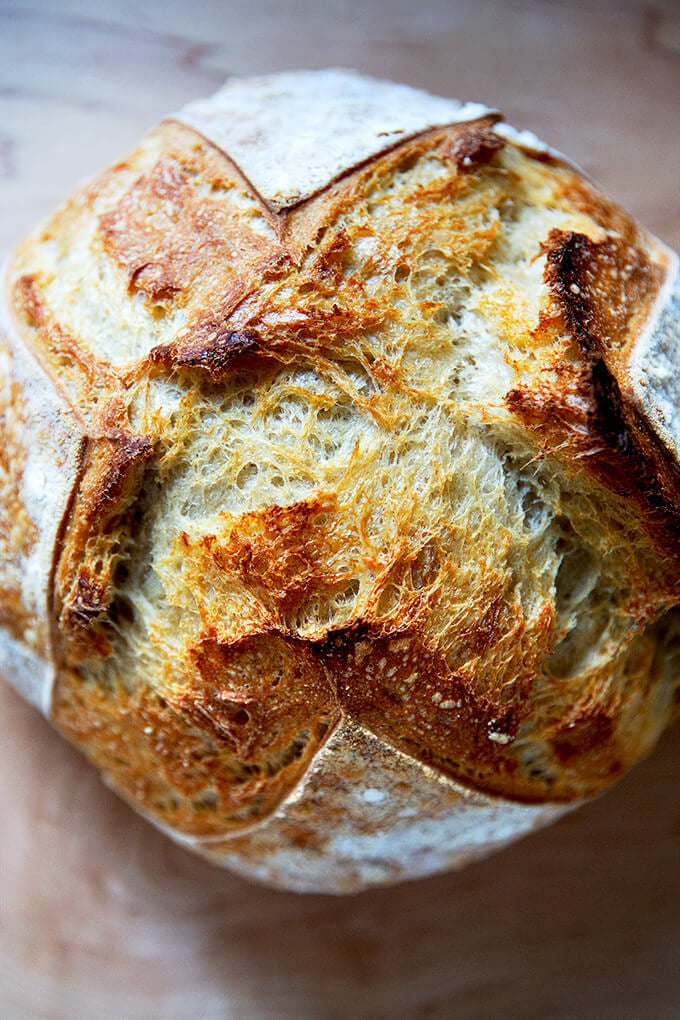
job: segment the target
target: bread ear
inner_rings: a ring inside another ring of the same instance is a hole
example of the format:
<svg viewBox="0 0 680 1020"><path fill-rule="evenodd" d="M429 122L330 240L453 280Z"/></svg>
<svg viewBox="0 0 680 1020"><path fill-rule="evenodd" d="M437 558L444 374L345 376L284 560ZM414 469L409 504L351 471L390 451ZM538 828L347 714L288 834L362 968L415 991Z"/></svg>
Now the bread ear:
<svg viewBox="0 0 680 1020"><path fill-rule="evenodd" d="M85 440L71 409L21 340L5 306L0 311L0 376L2 409L0 417L0 483L3 491L0 501L0 598L3 608L0 631L0 671L27 700L49 716L57 665L53 638L52 581L64 518L80 476Z"/></svg>

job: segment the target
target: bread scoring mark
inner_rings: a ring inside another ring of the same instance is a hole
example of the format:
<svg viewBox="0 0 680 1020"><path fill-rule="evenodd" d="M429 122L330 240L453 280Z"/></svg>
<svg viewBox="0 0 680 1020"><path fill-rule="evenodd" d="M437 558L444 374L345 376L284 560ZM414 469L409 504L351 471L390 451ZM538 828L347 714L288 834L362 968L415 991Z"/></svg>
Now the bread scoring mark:
<svg viewBox="0 0 680 1020"><path fill-rule="evenodd" d="M168 544L153 520L138 547L139 572L156 578L139 595L139 606L107 628L114 606L78 625L78 582L100 584L108 593L138 482L125 486L79 544L87 547L88 573L67 574L72 593L72 629L90 632L84 651L68 632L64 643L76 667L61 689L62 717L115 784L165 823L188 833L219 834L266 818L299 779L342 711L438 772L519 800L568 799L597 791L614 777L618 736L584 722L599 712L617 720L615 697L596 708L591 691L608 691L619 682L623 659L603 652L603 665L541 677L573 620L556 621L557 599L550 592L558 567L559 512L575 520L574 501L560 503L581 456L610 448L592 428L617 403L603 377L596 399L589 339L580 344L576 326L589 336L599 302L611 298L615 277L604 248L599 274L579 276L593 304L572 313L559 298L576 284L578 244L555 258L555 291L538 324L518 297L531 289L542 249L530 238L539 207L550 222L581 222L567 193L572 173L503 150L473 126L447 129L396 147L297 209L266 221L262 242L252 241L251 205L216 213L226 232L205 226L206 251L193 250L201 208L207 217L236 190L188 130L164 127L164 155L100 223L110 257L125 269L132 302L158 303L160 316L179 306L187 317L136 367L181 392L179 406L157 410L157 434L163 438L157 505L173 510ZM601 501L602 514L620 542L640 542L639 601L616 612L642 628L672 598L666 577L652 581L658 558L640 527L620 523L618 503ZM268 506L244 499L231 511L170 481L190 473L226 501L226 481L249 493L249 471L266 477ZM531 387L507 401L528 429L495 403L488 365L497 353L499 406L509 365L530 363ZM375 468L398 480L418 458L442 489L418 476L397 500L389 486L372 496ZM521 512L481 540L474 530L483 513L497 519L504 505L498 486L517 484L507 506L521 505ZM352 419L350 451L317 426L320 413ZM402 544L385 541L388 498L419 512L398 520ZM482 419L494 456L481 441L467 461L460 453L469 423ZM394 456L387 469L361 443L373 426ZM530 489L540 456L563 442L565 428L571 441L551 457L551 478ZM291 373L279 399L260 363L263 355ZM548 694L561 715L576 702L572 730L563 735L544 709ZM339 460L329 491L318 491L322 463ZM553 343L565 389L552 384L547 349ZM109 668L91 635L104 635L118 658ZM521 471L502 442L523 436ZM248 428L247 463L233 456L240 429ZM153 636L131 631L152 604ZM244 247L232 256L219 245L243 230ZM541 563L540 585L517 568L517 563ZM346 492L366 489L368 507L352 506ZM617 590L631 581L621 570L606 579ZM239 372L249 378L247 393L231 393ZM305 477L306 496L291 488L295 471ZM268 418L265 442L257 446L258 418ZM317 423L294 432L297 412ZM343 547L359 550L351 564L339 561ZM634 317L615 322L610 329L634 329ZM645 274L629 279L642 297ZM367 583L354 576L364 555ZM629 684L644 685L643 663Z"/></svg>
<svg viewBox="0 0 680 1020"><path fill-rule="evenodd" d="M215 380L228 371L239 348L232 348L231 337L252 336L259 338L254 354L286 360L308 356L336 358L340 344L359 347L361 361L374 361L376 354L371 341L394 315L393 301L377 302L351 267L356 260L355 246L371 224L364 223L360 232L339 224L328 230L328 220L340 220L364 192L370 216L373 205L371 193L379 190L390 174L402 175L422 156L430 153L438 175L411 195L404 189L402 209L394 211L390 257L416 242L426 251L434 242L426 233L432 227L431 203L455 200L460 195L460 213L445 241L446 249L460 258L462 269L492 242L495 226L483 224L478 231L472 223L485 214L473 189L491 156L488 149L501 150L504 144L483 124L458 124L402 143L384 155L384 165L360 166L295 212L282 214L280 234L285 247L260 264L248 285L234 286L228 281L225 292L209 300L210 312L191 312L172 342L153 350L150 357L157 365L208 372ZM463 178L451 168L456 147L474 154ZM493 181L488 182L491 201L501 200ZM378 359L374 369L388 375L392 370ZM375 273L384 269L385 254L375 261ZM469 205L470 217L463 232L464 209ZM371 264L366 259L364 274Z"/></svg>
<svg viewBox="0 0 680 1020"><path fill-rule="evenodd" d="M111 653L111 644L105 630L97 626L106 619L114 595L113 576L125 540L126 512L136 498L141 484L144 465L153 454L153 444L148 438L141 436L122 436L116 440L91 441L86 454L86 467L82 483L76 495L55 576L59 626L64 655L70 663L92 655L105 656Z"/></svg>
<svg viewBox="0 0 680 1020"><path fill-rule="evenodd" d="M565 808L555 805L527 806L480 796L449 780L346 719L334 731L293 796L286 801L267 824L245 834L199 844L194 848L210 860L265 879L268 883L298 891L355 892L367 886L388 884L407 878L423 877L445 867L457 867L562 814Z"/></svg>
<svg viewBox="0 0 680 1020"><path fill-rule="evenodd" d="M296 206L327 189L337 179L363 165L383 159L393 145L431 131L435 125L449 125L499 115L480 104L444 99L386 81L368 80L347 71L329 70L321 72L298 72L246 82L232 81L209 100L191 103L174 116L227 153L271 208L279 212Z"/></svg>
<svg viewBox="0 0 680 1020"><path fill-rule="evenodd" d="M62 678L55 700L55 722L105 774L114 787L138 808L163 819L163 823L185 834L206 837L225 834L255 823L270 814L308 768L313 757L338 719L337 701L325 671L307 645L275 634L254 634L227 645L206 636L187 650L187 661L175 663L173 682L157 692L146 685L127 687L123 682L111 687L78 679L72 674ZM102 726L106 731L106 741L101 739Z"/></svg>
<svg viewBox="0 0 680 1020"><path fill-rule="evenodd" d="M550 798L569 800L582 794L581 768L588 752L557 775L545 767L538 784L536 774L526 777L513 747L520 730L536 718L532 699L535 680L553 650L558 634L550 598L531 618L501 594L473 606L435 642L432 637L443 577L454 567L432 542L416 555L395 551L387 557L376 581L366 583L360 563L345 552L357 543L334 496L324 496L287 507L271 507L225 522L224 531L193 538L180 534L176 554L182 565L181 585L198 607L202 630L229 648L243 628L267 629L273 639L286 635L301 649L300 635L337 686L337 698L344 711L368 729L422 761L480 788L526 800ZM308 622L311 605L332 605L335 592L342 594L350 577L356 585L351 617L343 626L329 625L334 615L323 609ZM337 573L337 557L351 573ZM398 601L384 596L398 590Z"/></svg>
<svg viewBox="0 0 680 1020"><path fill-rule="evenodd" d="M22 339L40 361L58 392L64 391L68 404L86 432L94 437L119 432L126 424L126 411L120 376L109 364L100 360L83 344L82 340L68 332L55 317L48 301L44 296L45 282L38 273L24 273L17 276L11 289L11 302L18 323L23 324Z"/></svg>
<svg viewBox="0 0 680 1020"><path fill-rule="evenodd" d="M475 787L519 798L534 799L533 784L524 782L518 761L509 751L530 711L530 697L537 672L552 636L552 616L549 605L532 626L516 612L514 621L501 630L489 622L503 611L497 604L489 606L476 627L470 623L459 636L456 653L447 658L428 636L428 627L387 632L378 623L360 623L329 636L320 653L338 682L340 700L350 716L378 736L421 761ZM538 797L573 796L566 785L562 791L551 786Z"/></svg>
<svg viewBox="0 0 680 1020"><path fill-rule="evenodd" d="M225 314L233 309L272 267L286 263L288 257L269 219L229 162L187 129L169 125L165 129L168 143L165 151L112 208L99 217L104 248L126 271L131 294L139 290L159 313L186 305L193 307L219 306Z"/></svg>
<svg viewBox="0 0 680 1020"><path fill-rule="evenodd" d="M364 603L358 596L348 605L353 615L342 625L304 631L323 662L332 661L339 699L345 710L390 743L447 774L463 778L469 784L521 799L574 799L610 780L616 769L600 769L595 780L588 772L589 751L558 773L554 756L528 768L515 750L534 712L533 687L558 638L548 597L531 619L505 595L502 580L442 641L441 622L435 631L438 574L448 566L436 541L428 541L420 549L385 558L379 583ZM244 626L293 636L300 633L300 611L318 599L326 605L332 592L334 529L340 529L338 507L331 502L320 515L314 499L291 506L268 508L225 522L225 528L202 536L182 535L177 553L184 570L182 581L198 606L202 625L228 644ZM376 245L359 259L353 249L354 237L344 221L340 231L327 231L294 277L265 289L239 307L236 319L257 332L261 352L319 369L324 356L326 366L349 350L391 394L409 382L396 366L381 362L375 339L389 332L396 316L369 293L365 281L374 273L387 280L385 253ZM432 243L432 222L418 218L418 202L470 197L468 224L479 208L473 172L463 182L449 171L404 198L403 212L393 211L389 221L397 266L414 257L407 244ZM501 229L484 225L475 236L468 234L460 263L475 266L469 250L479 243L480 258L486 257ZM579 433L583 411L582 366L571 379L575 435ZM556 349L564 322L557 306L546 313L540 329L555 329ZM394 165L406 175L418 149L395 155ZM357 654L337 651L343 644L350 649L363 627L370 637L359 641ZM379 213L374 178L364 185ZM359 238L369 234L370 217L358 225ZM455 239L447 243L452 261L460 252ZM395 637L396 655L384 654L385 644ZM377 415L381 398L378 390L370 402ZM394 429L394 405L385 417ZM616 756L615 741L610 742L606 753ZM416 651L410 659L405 634ZM410 286L410 275L402 276L402 286ZM495 173L493 166L478 173ZM232 371L236 361L224 363Z"/></svg>

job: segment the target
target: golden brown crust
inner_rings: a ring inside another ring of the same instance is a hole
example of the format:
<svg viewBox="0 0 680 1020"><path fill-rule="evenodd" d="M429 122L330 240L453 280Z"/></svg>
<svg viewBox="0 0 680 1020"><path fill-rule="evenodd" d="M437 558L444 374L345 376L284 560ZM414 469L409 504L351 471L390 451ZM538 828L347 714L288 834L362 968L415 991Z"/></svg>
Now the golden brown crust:
<svg viewBox="0 0 680 1020"><path fill-rule="evenodd" d="M55 580L55 603L61 632L66 643L65 658L72 663L76 658L110 654L111 646L97 624L107 613L113 599L114 572L120 555L120 532L126 511L137 495L142 479L143 464L152 456L153 445L146 437L122 436L116 440L106 439L90 441L85 458L85 474L73 505Z"/></svg>
<svg viewBox="0 0 680 1020"><path fill-rule="evenodd" d="M89 186L18 252L12 305L25 339L69 398L89 437L84 475L71 509L54 583L61 661L54 721L140 809L187 837L217 838L260 823L291 797L335 727L355 724L427 771L483 792L527 802L574 802L609 785L649 747L670 712L672 623L658 622L679 603L679 469L630 398L624 370L634 341L650 317L668 266L658 245L559 159L528 155L493 131L494 116L423 133L346 172L306 201L275 216L226 155L185 126L166 122L126 161ZM100 282L74 297L85 259L67 252L81 243Z"/></svg>
<svg viewBox="0 0 680 1020"><path fill-rule="evenodd" d="M650 315L664 275L664 266L653 263L648 253L635 242L633 226L628 226L628 240L615 235L602 242L594 242L582 234L552 231L543 247L547 255L545 277L554 304L542 314L538 329L554 340L565 334L573 345L545 381L509 391L506 403L541 437L547 448L560 446L609 489L637 505L655 540L673 556L678 556L680 529L680 471L678 465L629 399L624 396L617 379L623 377L629 349ZM559 351L559 342L554 342L553 351Z"/></svg>
<svg viewBox="0 0 680 1020"><path fill-rule="evenodd" d="M171 301L195 299L200 290L203 305L208 294L219 292L221 310L226 313L268 273L279 266L285 254L277 237L277 225L273 217L267 217L268 231L264 231L258 216L253 230L246 216L236 219L219 197L240 185L241 177L222 156L188 130L177 125L168 125L164 130L163 152L148 172L143 174L115 206L99 218L104 247L124 268L130 292L142 291L153 305Z"/></svg>
<svg viewBox="0 0 680 1020"><path fill-rule="evenodd" d="M54 720L59 729L87 754L117 790L138 807L176 831L193 836L219 835L252 824L271 812L302 775L339 715L333 690L313 654L302 643L260 633L228 645L206 638L189 651L193 670L185 676L176 673L163 695L145 686L129 690L122 681L113 689L88 682L68 671L62 677L54 707Z"/></svg>
<svg viewBox="0 0 680 1020"><path fill-rule="evenodd" d="M333 731L294 792L267 821L242 834L234 833L228 839L199 841L191 846L209 859L280 887L305 892L349 893L376 884L383 885L427 875L444 868L458 867L563 814L565 806L552 804L526 805L485 797L451 781L399 751L349 719L344 719Z"/></svg>

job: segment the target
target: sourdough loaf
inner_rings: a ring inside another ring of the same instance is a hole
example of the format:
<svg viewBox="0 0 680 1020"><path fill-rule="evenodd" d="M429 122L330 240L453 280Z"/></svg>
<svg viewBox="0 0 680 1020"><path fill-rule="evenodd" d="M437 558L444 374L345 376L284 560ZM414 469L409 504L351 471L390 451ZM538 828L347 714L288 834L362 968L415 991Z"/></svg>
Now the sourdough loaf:
<svg viewBox="0 0 680 1020"><path fill-rule="evenodd" d="M217 862L284 888L339 892L431 873L488 852L605 789L651 748L677 706L680 521L677 258L556 152L503 123L499 113L340 70L238 80L162 122L131 155L83 187L13 253L5 273L1 336L0 664L3 672L98 768L119 793L172 837Z"/></svg>

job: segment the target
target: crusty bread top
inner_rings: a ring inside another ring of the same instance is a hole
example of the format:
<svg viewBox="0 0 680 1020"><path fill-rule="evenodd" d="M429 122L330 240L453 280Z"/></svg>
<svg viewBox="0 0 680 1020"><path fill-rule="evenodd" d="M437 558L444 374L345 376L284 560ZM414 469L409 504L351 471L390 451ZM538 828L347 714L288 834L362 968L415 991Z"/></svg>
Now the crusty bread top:
<svg viewBox="0 0 680 1020"><path fill-rule="evenodd" d="M214 96L188 104L174 118L194 128L231 158L266 204L276 212L295 206L326 187L349 170L410 137L434 127L478 120L495 112L479 103L465 103L440 97L396 83L370 78L346 70L323 70L308 75L298 72L280 73L273 76L231 80Z"/></svg>
<svg viewBox="0 0 680 1020"><path fill-rule="evenodd" d="M136 152L82 189L18 250L10 271L12 312L23 341L67 395L88 443L53 576L59 647L54 719L127 796L163 823L189 835L218 838L274 813L345 716L425 766L478 789L525 801L569 801L598 792L647 751L670 715L676 676L680 484L677 465L629 371L638 338L665 314L658 303L673 263L670 253L561 159L497 132L493 113L466 120L457 105L444 125L417 105L404 142L381 144L373 121L357 149L346 149L347 123L318 151L306 141L304 170L295 178L291 160L275 178L270 159L227 120L225 96L151 132ZM314 100L314 83L282 78L295 101L288 106L261 82L261 140L281 155L299 122L301 82Z"/></svg>

